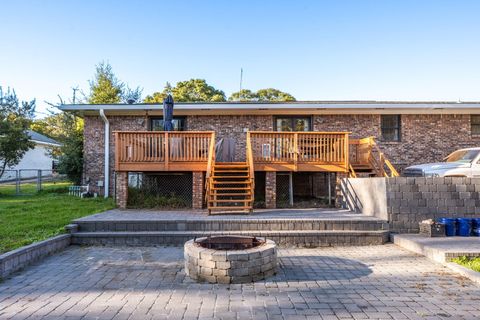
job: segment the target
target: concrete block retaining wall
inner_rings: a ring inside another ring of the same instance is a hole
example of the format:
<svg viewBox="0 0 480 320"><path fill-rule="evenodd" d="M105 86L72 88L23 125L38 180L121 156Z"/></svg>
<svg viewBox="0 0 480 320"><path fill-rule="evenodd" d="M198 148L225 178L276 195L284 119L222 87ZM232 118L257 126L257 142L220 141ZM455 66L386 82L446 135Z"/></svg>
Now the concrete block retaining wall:
<svg viewBox="0 0 480 320"><path fill-rule="evenodd" d="M42 258L59 251L69 246L71 242L71 234L64 234L41 241L0 255L0 279L4 278L13 273Z"/></svg>
<svg viewBox="0 0 480 320"><path fill-rule="evenodd" d="M449 177L441 178L409 177L398 177L394 178L352 178L342 179L340 188L342 196L341 205L346 208L369 215L378 217L389 221L391 232L406 233L419 232L418 222L427 219L445 217L472 217L480 218L480 178Z"/></svg>

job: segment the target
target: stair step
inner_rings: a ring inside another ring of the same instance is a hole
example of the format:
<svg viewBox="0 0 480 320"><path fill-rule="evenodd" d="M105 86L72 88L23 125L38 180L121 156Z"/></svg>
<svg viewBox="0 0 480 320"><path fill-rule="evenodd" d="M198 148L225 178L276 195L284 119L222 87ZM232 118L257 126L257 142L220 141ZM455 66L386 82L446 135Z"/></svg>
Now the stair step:
<svg viewBox="0 0 480 320"><path fill-rule="evenodd" d="M388 243L389 231L333 231L329 230L321 231L310 231L306 230L302 231L286 231L282 230L278 231L264 230L261 231L158 231L124 232L80 232L72 234L72 244L84 245L137 246L168 245L183 246L185 242L191 239L202 237L218 235L237 235L263 237L269 238L276 242L279 247L290 247L295 246L304 247L327 246L345 246L374 245Z"/></svg>
<svg viewBox="0 0 480 320"><path fill-rule="evenodd" d="M247 169L250 167L247 165L242 165L238 164L240 165L214 165L214 169L222 169L226 170L231 169L236 169L243 168Z"/></svg>
<svg viewBox="0 0 480 320"><path fill-rule="evenodd" d="M250 209L253 207L249 206L208 206L208 209L211 210L222 210L235 209L233 210L242 209Z"/></svg>
<svg viewBox="0 0 480 320"><path fill-rule="evenodd" d="M250 193L246 192L248 193L211 193L210 196L247 196L251 195L251 191ZM229 188L228 190L230 190Z"/></svg>
<svg viewBox="0 0 480 320"><path fill-rule="evenodd" d="M251 202L255 199L250 198L248 199L215 199L217 200L209 199L208 202L211 203L240 203L247 202Z"/></svg>
<svg viewBox="0 0 480 320"><path fill-rule="evenodd" d="M215 175L211 177L214 179L220 179L218 178L223 179L229 178L236 179L248 179L250 178L247 174L246 176L244 175L233 176L229 175L230 176L224 175L226 176L220 176L215 174Z"/></svg>
<svg viewBox="0 0 480 320"><path fill-rule="evenodd" d="M241 184L251 184L251 181L247 180L249 181L220 181L214 180L212 183L217 185L220 184L234 185Z"/></svg>
<svg viewBox="0 0 480 320"><path fill-rule="evenodd" d="M248 187L213 187L209 190L222 190L220 191L224 190L226 191L233 190L249 190L252 188Z"/></svg>
<svg viewBox="0 0 480 320"><path fill-rule="evenodd" d="M82 218L72 221L77 224L80 232L119 231L198 231L221 230L230 231L235 230L239 231L244 230L259 230L259 228L270 230L340 230L344 231L351 230L376 231L389 229L388 222L377 219L358 216L362 218L340 219L334 217L328 218L275 218L264 218L252 216L239 219L232 219L225 217L221 217L213 219L203 216L194 218L172 219L145 218L145 220L140 219L100 220L96 218L89 220Z"/></svg>

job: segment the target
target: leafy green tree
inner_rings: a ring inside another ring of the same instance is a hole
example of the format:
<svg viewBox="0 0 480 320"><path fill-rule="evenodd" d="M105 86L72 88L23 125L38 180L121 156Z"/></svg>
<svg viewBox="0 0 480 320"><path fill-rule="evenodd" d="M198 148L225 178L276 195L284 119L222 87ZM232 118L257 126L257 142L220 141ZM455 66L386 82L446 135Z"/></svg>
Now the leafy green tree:
<svg viewBox="0 0 480 320"><path fill-rule="evenodd" d="M259 102L260 101L295 101L295 98L291 95L287 93L281 91L277 89L272 88L268 88L266 89L261 89L256 92L257 97Z"/></svg>
<svg viewBox="0 0 480 320"><path fill-rule="evenodd" d="M170 83L168 82L167 82L162 92L155 92L151 95L146 96L144 100L144 103L162 103L169 93L171 94L172 90L172 87ZM174 100L176 101L175 97Z"/></svg>
<svg viewBox="0 0 480 320"><path fill-rule="evenodd" d="M52 112L51 115L41 119L37 119L32 122L30 128L35 131L58 141L62 145L59 147L49 147L49 153L59 160L57 168L59 172L66 175L68 179L76 184L80 184L83 170L83 119L77 116L72 112L61 112L56 114ZM48 103L56 108L59 105ZM62 98L59 104L63 104Z"/></svg>
<svg viewBox="0 0 480 320"><path fill-rule="evenodd" d="M267 88L265 89L261 89L255 92L250 91L252 90L244 89L239 92L234 92L229 98L230 101L261 101L259 102L268 101L275 101L279 102L292 101L297 101L293 96L289 94L273 88Z"/></svg>
<svg viewBox="0 0 480 320"><path fill-rule="evenodd" d="M156 92L145 98L144 102L149 103L161 103L168 93L171 93L176 103L177 102L221 102L226 101L224 92L215 88L207 83L204 79L190 79L190 80L178 82L175 87L172 88L168 83L162 92Z"/></svg>
<svg viewBox="0 0 480 320"><path fill-rule="evenodd" d="M9 90L4 94L0 86L0 177L3 175L7 167L11 167L18 164L26 152L34 147L34 143L30 141L27 131L33 119L35 108L35 99L29 102L19 101L14 91Z"/></svg>
<svg viewBox="0 0 480 320"><path fill-rule="evenodd" d="M80 184L83 170L83 120L72 113L64 112L55 117L57 122L59 125L59 130L57 132L58 136L52 136L55 138L62 144L58 151L59 154L58 171L63 174L67 175L68 179L76 184Z"/></svg>
<svg viewBox="0 0 480 320"><path fill-rule="evenodd" d="M102 62L96 66L96 72L94 78L90 83L90 93L88 97L88 103L93 104L113 104L121 102L125 87L125 84L117 79L117 78L113 72L111 65L105 62Z"/></svg>
<svg viewBox="0 0 480 320"><path fill-rule="evenodd" d="M255 101L257 100L257 96L256 93L248 89L242 89L241 91L235 92L230 96L228 100L231 101Z"/></svg>

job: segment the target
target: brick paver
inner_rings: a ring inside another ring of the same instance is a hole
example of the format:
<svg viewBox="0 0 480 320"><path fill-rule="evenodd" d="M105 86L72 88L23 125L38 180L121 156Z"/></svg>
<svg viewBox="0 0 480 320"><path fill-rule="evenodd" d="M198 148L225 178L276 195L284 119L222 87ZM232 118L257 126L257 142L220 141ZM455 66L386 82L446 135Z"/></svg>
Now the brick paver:
<svg viewBox="0 0 480 320"><path fill-rule="evenodd" d="M183 252L181 248L140 248L72 247L31 267L0 284L0 319L234 319L468 319L478 319L480 315L480 287L463 278L456 276L440 265L392 245L385 246L279 250L280 270L274 278L253 284L233 285L198 284L186 277L183 268Z"/></svg>

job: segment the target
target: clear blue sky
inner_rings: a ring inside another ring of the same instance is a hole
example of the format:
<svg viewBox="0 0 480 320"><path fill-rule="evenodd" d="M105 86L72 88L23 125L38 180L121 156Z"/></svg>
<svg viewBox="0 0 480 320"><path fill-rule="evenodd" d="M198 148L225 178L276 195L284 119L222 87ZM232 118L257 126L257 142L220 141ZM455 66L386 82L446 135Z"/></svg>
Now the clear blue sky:
<svg viewBox="0 0 480 320"><path fill-rule="evenodd" d="M204 78L209 83L229 94L238 90L240 67L244 69L244 88L256 89L274 87L290 93L300 100L348 100L352 99L399 100L480 100L480 1L404 1L333 1L91 1L20 1L0 0L2 34L0 44L0 85L14 87L21 98L37 98L39 112L47 107L42 100L55 101L57 93L66 98L71 96L71 86L87 89L96 64L103 60L110 62L117 76L130 85L143 87L145 95L162 89L167 81L173 83L192 78Z"/></svg>

